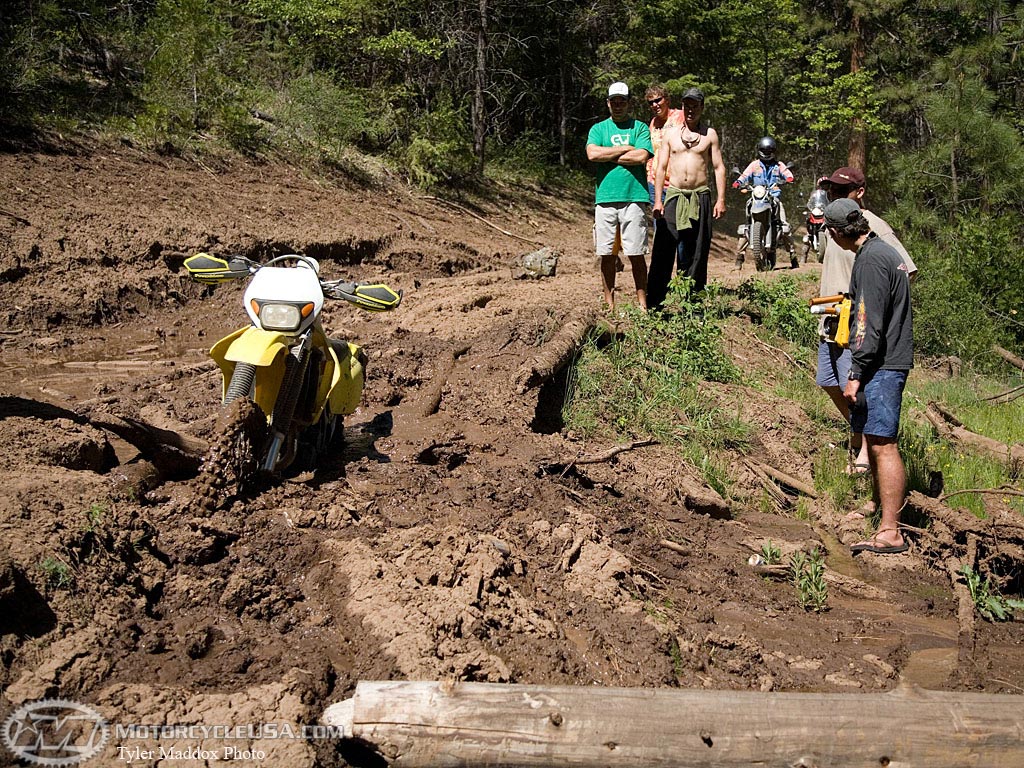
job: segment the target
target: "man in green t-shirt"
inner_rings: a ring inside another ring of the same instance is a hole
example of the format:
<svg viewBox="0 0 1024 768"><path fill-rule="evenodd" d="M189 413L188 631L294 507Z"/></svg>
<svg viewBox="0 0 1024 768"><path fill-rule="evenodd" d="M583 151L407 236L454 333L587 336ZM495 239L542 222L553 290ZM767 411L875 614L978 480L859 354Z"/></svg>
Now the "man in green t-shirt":
<svg viewBox="0 0 1024 768"><path fill-rule="evenodd" d="M594 237L596 254L600 258L604 299L610 310L615 308L614 297L617 255L612 254L617 234L620 238L623 252L630 260L639 307L647 309L646 301L649 193L646 176L646 162L654 154L648 124L628 116L630 108L629 90L625 83L617 82L611 85L608 92L607 104L611 117L593 126L589 132L586 157L597 165Z"/></svg>

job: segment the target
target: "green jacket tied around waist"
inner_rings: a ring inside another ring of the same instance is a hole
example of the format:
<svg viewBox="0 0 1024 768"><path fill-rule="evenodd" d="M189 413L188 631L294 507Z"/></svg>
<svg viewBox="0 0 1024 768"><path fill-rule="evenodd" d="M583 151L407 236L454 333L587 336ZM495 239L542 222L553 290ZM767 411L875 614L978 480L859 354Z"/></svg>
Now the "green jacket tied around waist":
<svg viewBox="0 0 1024 768"><path fill-rule="evenodd" d="M711 190L707 184L691 190L685 190L670 186L666 193L665 204L677 197L683 198L676 206L676 231L682 231L691 227L691 222L700 218L698 195Z"/></svg>

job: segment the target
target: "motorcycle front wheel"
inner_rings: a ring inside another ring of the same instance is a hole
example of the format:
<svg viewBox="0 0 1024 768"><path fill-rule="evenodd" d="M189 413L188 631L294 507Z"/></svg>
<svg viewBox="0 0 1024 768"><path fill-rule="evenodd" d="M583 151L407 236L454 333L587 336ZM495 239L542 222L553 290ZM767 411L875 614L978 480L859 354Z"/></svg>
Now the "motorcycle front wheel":
<svg viewBox="0 0 1024 768"><path fill-rule="evenodd" d="M770 271L774 265L768 265L768 253L764 246L764 227L762 222L754 220L750 223L749 234L750 246L754 257L757 271Z"/></svg>

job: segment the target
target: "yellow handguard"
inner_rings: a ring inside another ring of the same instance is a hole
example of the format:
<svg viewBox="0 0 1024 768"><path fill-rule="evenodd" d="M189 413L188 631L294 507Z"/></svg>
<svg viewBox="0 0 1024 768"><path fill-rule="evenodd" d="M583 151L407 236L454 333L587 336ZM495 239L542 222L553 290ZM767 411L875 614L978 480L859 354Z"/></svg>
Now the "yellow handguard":
<svg viewBox="0 0 1024 768"><path fill-rule="evenodd" d="M247 276L250 274L248 262L239 258L235 258L230 261L204 253L198 253L184 261L184 265L191 278L198 282L212 285Z"/></svg>
<svg viewBox="0 0 1024 768"><path fill-rule="evenodd" d="M834 325L834 333L827 338L842 348L847 348L849 344L849 338L850 332L849 323L852 310L852 300L847 294L838 294L837 295L812 298L809 303L812 308L821 306L817 313L836 317L837 321ZM826 329L833 324L827 323Z"/></svg>

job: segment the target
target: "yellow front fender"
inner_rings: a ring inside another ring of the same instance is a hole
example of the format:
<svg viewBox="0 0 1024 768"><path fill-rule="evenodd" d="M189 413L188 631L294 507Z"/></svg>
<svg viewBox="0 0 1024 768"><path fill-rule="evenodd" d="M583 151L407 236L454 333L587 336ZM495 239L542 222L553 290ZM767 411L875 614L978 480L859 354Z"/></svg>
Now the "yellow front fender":
<svg viewBox="0 0 1024 768"><path fill-rule="evenodd" d="M269 418L278 395L285 370L284 355L288 353L287 337L281 333L266 331L252 326L238 330L216 342L210 351L210 355L217 363L222 372L223 384L222 398L226 396L227 388L237 363L248 363L257 367L254 400Z"/></svg>
<svg viewBox="0 0 1024 768"><path fill-rule="evenodd" d="M356 344L331 339L329 343L332 360L334 364L330 382L330 388L327 398L334 414L347 415L355 411L361 400L364 383L364 371L360 356L360 349Z"/></svg>

